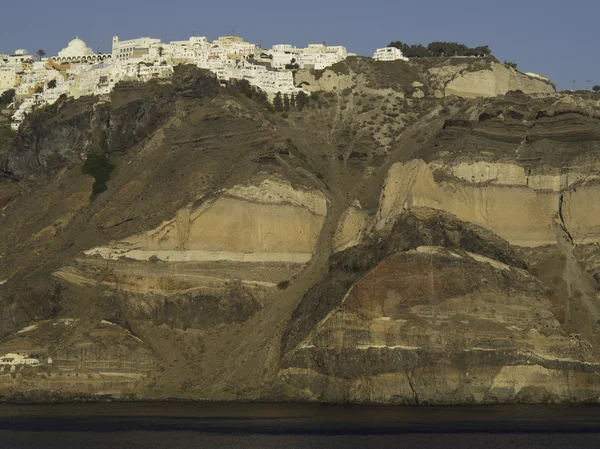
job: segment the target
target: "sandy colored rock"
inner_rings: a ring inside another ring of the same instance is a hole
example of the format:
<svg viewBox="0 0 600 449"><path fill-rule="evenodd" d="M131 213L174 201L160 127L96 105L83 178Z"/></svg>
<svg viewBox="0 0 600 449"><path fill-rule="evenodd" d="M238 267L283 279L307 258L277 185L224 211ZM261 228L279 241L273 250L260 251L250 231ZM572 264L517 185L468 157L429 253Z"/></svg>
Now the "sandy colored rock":
<svg viewBox="0 0 600 449"><path fill-rule="evenodd" d="M589 393L588 385L593 377L585 373L591 365L577 361L581 354L571 338L563 335L540 285L530 284L528 288L515 290L509 295L497 294L509 285L518 286L528 274L478 254L462 257L443 249L430 247L407 253L398 253L383 261L351 287L340 306L326 316L302 342L287 356L285 370L280 373L283 381L318 394L324 390L340 388L356 401L366 401L375 396L382 402L405 403L445 403L468 397L477 402L504 401L533 392L534 397L542 390L549 400ZM515 365L504 365L498 360L508 357ZM331 356L336 353L345 354L341 360ZM369 394L362 391L361 386L369 385ZM431 357L440 359L431 366ZM424 353L430 360L423 365ZM386 377L397 382L382 382Z"/></svg>
<svg viewBox="0 0 600 449"><path fill-rule="evenodd" d="M302 84L304 89L310 92L321 91L341 91L352 86L354 84L351 78L347 75L343 74L339 74L329 69L325 69L318 79L308 70L299 70L296 74L295 80L296 84Z"/></svg>
<svg viewBox="0 0 600 449"><path fill-rule="evenodd" d="M359 204L351 206L345 211L340 220L334 239L334 251L342 251L348 248L359 244L362 239L363 233L367 226L367 219L366 215L361 209Z"/></svg>
<svg viewBox="0 0 600 449"><path fill-rule="evenodd" d="M516 246L536 246L554 244L556 240L552 225L559 212L561 195L558 187L562 182L562 176L531 177L530 185L522 167L509 164L463 164L450 169L460 178L488 184L483 185L455 183L449 180L435 183L432 169L421 160L392 165L382 195L376 228L382 229L390 225L403 210L413 207L428 207L448 211L463 220L478 224L492 230ZM570 191L567 195L568 212L567 227L572 230L573 238L597 242L600 236L594 223L598 220L595 203L592 199L596 193L596 187L581 186Z"/></svg>
<svg viewBox="0 0 600 449"><path fill-rule="evenodd" d="M581 245L593 243L596 244L600 243L600 186L593 182L591 185L584 184L568 191L564 194L563 207L563 217L565 221L565 225L576 244Z"/></svg>
<svg viewBox="0 0 600 449"><path fill-rule="evenodd" d="M175 218L148 232L130 237L109 247L94 248L86 251L86 255L112 259L126 258L143 261L155 257L159 260L171 262L212 261L226 260L245 262L282 262L305 263L310 260L327 208L325 198L317 192L294 190L289 183L266 180L257 186L238 186L226 191L218 198L203 205L197 209L184 208L178 212Z"/></svg>
<svg viewBox="0 0 600 449"><path fill-rule="evenodd" d="M446 96L454 95L465 98L486 97L492 97L505 94L509 91L515 91L519 90L526 94L547 94L554 93L555 89L548 83L542 80L530 77L520 73L501 64L492 64L491 70L468 72L458 76L447 84L445 91Z"/></svg>

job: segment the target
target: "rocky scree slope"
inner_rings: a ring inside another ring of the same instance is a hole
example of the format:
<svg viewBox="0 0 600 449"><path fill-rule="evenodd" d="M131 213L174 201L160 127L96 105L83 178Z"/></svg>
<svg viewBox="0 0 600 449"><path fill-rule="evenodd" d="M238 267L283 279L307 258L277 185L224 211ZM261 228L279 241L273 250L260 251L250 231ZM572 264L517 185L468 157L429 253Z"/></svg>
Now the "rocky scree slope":
<svg viewBox="0 0 600 449"><path fill-rule="evenodd" d="M322 73L298 72L296 80L315 92L307 107L274 114L262 97L243 83L221 88L209 73L187 67L178 68L172 83L120 84L109 99L63 100L30 116L10 145L0 189L1 206L0 273L0 352L30 354L40 365L2 369L0 392L7 399L37 401L64 398L170 398L224 400L291 400L415 404L596 401L599 382L599 261L598 156L600 152L600 103L597 98L555 93L549 84L529 78L491 60L436 60L388 64L352 58ZM111 161L106 191L95 191L89 159Z"/></svg>

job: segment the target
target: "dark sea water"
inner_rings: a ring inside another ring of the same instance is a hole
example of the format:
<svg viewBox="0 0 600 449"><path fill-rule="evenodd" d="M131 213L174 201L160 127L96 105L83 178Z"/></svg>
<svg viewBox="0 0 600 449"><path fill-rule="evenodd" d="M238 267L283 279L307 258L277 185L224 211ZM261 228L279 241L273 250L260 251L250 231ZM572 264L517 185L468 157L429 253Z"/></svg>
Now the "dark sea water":
<svg viewBox="0 0 600 449"><path fill-rule="evenodd" d="M108 404L42 405L0 405L0 448L61 448L111 448L153 449L158 448L188 449L193 448L316 448L320 449L389 448L429 449L440 448L500 448L504 449L525 448L600 448L600 406L532 406L444 407L421 408L267 404L112 403Z"/></svg>

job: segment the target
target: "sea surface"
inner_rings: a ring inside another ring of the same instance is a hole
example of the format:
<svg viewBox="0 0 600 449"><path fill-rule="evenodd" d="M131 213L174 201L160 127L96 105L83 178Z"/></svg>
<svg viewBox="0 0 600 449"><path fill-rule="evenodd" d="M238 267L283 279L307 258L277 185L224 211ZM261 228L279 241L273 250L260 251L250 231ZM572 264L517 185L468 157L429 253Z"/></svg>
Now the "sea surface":
<svg viewBox="0 0 600 449"><path fill-rule="evenodd" d="M422 408L284 404L184 403L117 403L50 405L0 405L0 449L67 448L149 449L161 448L178 449L203 448L316 448L320 449L389 448L429 449L440 448L500 448L504 449L527 448L600 448L600 406L523 406L519 405Z"/></svg>

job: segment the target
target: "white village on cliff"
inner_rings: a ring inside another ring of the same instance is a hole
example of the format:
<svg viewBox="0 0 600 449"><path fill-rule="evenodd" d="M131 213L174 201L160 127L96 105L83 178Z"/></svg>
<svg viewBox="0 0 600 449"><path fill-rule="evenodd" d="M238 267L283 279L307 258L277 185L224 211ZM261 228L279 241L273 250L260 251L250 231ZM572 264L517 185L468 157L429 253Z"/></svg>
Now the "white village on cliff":
<svg viewBox="0 0 600 449"><path fill-rule="evenodd" d="M191 64L212 71L223 84L232 79L244 79L272 97L278 92L290 95L298 93L303 88L294 84L293 69L310 69L321 70L343 60L351 55L344 46L328 46L324 44L310 44L305 49L286 44L275 45L268 51L237 36L224 36L210 42L206 37L191 37L187 40L164 43L159 39L145 37L122 41L115 35L112 42L112 53L95 53L82 39L75 38L55 56L45 58L41 50L36 56L28 54L26 50L17 50L12 54L0 54L0 94L11 89L15 90L11 128L17 130L27 114L37 107L52 104L62 95L77 98L86 95L107 96L119 81L135 81L164 80L172 75L174 65ZM406 59L398 48L385 48L376 50L373 58L386 61Z"/></svg>

